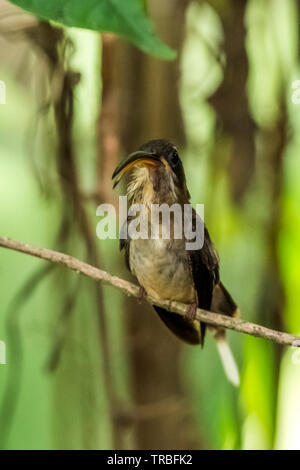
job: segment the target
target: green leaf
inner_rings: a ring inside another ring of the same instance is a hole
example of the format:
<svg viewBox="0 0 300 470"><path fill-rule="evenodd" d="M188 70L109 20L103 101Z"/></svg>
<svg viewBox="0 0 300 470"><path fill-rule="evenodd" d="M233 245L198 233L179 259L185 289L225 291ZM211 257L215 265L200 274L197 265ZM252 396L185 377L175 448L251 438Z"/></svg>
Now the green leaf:
<svg viewBox="0 0 300 470"><path fill-rule="evenodd" d="M153 23L147 15L145 9L145 0L11 0L11 2L45 20L52 20L70 27L76 27L105 32L110 32L118 34L126 38L143 51L153 55L162 59L173 60L176 56L176 52L163 43L156 34L154 28Z"/></svg>

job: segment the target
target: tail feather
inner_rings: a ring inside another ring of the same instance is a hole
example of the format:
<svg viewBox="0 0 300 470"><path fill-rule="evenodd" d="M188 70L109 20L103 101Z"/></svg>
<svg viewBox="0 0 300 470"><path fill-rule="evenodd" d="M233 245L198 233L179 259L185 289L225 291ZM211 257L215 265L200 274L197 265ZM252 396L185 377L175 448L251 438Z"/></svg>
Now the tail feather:
<svg viewBox="0 0 300 470"><path fill-rule="evenodd" d="M238 368L235 360L231 350L227 341L225 335L219 335L216 337L217 347L221 360L225 373L228 379L234 386L238 387L240 384L240 380Z"/></svg>
<svg viewBox="0 0 300 470"><path fill-rule="evenodd" d="M240 382L239 373L238 368L228 343L226 339L225 330L222 328L210 327L210 329L213 333L217 343L217 347L225 373L230 382L235 386L239 386ZM237 305L227 290L220 281L214 288L211 309L214 313L215 312L234 317L239 316L239 311Z"/></svg>

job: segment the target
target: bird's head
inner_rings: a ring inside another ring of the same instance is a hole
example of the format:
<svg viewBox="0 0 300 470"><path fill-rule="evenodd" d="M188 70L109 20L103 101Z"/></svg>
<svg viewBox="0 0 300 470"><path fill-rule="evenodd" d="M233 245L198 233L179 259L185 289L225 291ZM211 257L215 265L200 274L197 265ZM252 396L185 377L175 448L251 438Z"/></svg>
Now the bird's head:
<svg viewBox="0 0 300 470"><path fill-rule="evenodd" d="M183 166L176 147L166 140L158 139L160 140L152 140L143 145L135 152L131 154L117 166L112 176L115 188L125 173L130 172L130 178L127 191L127 194L132 203L154 204L155 203L160 204L165 203L169 204L178 203L187 203L190 197L187 188Z"/></svg>

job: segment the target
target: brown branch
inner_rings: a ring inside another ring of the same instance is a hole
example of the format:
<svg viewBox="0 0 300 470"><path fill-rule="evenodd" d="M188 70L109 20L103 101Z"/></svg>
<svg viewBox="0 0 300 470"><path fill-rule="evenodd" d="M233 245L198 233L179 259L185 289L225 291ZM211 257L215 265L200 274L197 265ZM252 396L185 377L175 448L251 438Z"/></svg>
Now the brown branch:
<svg viewBox="0 0 300 470"><path fill-rule="evenodd" d="M66 267L93 279L99 281L112 285L120 289L127 295L137 297L139 296L139 287L127 281L112 275L66 254L43 248L36 247L29 244L22 243L8 238L0 237L0 247L6 248L36 257L55 263L60 264ZM296 347L300 347L300 337L263 327L263 326L216 313L197 308L196 319L207 323L211 325L219 326L256 337L271 340L279 344L288 345ZM148 302L183 316L187 314L188 305L174 301L158 300L147 295Z"/></svg>

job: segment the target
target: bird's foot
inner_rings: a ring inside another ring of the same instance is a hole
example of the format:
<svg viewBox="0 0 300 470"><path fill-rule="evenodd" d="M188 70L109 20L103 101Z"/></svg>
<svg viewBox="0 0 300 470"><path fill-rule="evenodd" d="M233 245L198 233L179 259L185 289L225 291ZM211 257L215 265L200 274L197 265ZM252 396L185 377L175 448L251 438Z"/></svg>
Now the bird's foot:
<svg viewBox="0 0 300 470"><path fill-rule="evenodd" d="M142 300L146 299L147 295L147 293L143 286L140 286L137 299L140 304L142 301Z"/></svg>
<svg viewBox="0 0 300 470"><path fill-rule="evenodd" d="M186 317L190 320L194 320L196 319L196 315L197 309L198 308L197 303L192 303L190 304L189 305L186 313Z"/></svg>

